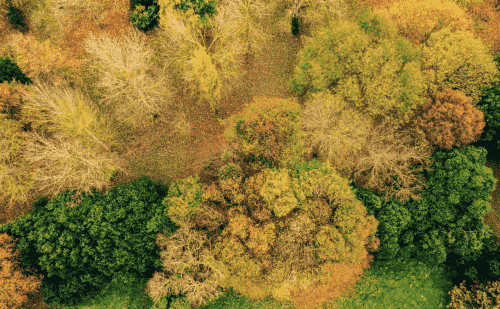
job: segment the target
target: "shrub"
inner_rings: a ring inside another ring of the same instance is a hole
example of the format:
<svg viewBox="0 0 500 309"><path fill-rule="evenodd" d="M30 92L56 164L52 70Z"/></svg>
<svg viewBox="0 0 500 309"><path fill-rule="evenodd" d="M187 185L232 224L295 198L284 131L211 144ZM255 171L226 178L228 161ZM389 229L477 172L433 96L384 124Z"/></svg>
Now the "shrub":
<svg viewBox="0 0 500 309"><path fill-rule="evenodd" d="M466 96L471 98L474 106L478 103L481 94L485 90L490 88L499 81L499 71L492 55L489 54L488 49L479 38L477 39L469 32L460 31L453 33L448 27L431 34L422 50L422 69L427 72L428 87L427 91L429 96L437 93L447 88L462 91Z"/></svg>
<svg viewBox="0 0 500 309"><path fill-rule="evenodd" d="M189 203L196 204L198 211L189 217L185 217L180 223L190 220L198 230L206 229L209 243L214 244L213 251L216 259L222 262L230 273L218 283L224 288L232 287L236 291L253 299L263 299L267 294L281 301L292 300L303 305L320 305L333 297L337 291L353 284L370 262L368 251L376 251L379 241L374 235L378 225L372 216L367 216L365 207L355 199L346 180L339 176L330 164L321 165L316 161L311 163L295 163L291 169L265 169L248 177L239 171L231 178L221 177L218 181L208 185L193 183L197 188L185 189L186 196L165 198L170 211L177 213ZM198 194L201 190L201 201ZM341 283L334 286L333 282Z"/></svg>
<svg viewBox="0 0 500 309"><path fill-rule="evenodd" d="M289 99L258 97L254 97L251 103L246 105L244 111L238 114L232 116L224 122L225 129L224 134L224 138L237 156L245 158L245 161L251 163L257 169L264 167L282 166L300 161L303 154L303 133L301 129L300 106L297 102Z"/></svg>
<svg viewBox="0 0 500 309"><path fill-rule="evenodd" d="M14 241L11 237L4 233L0 234L0 289L2 292L0 295L0 307L5 308L20 308L21 304L28 300L27 295L29 293L35 293L40 287L43 276L27 276L18 269L19 265L18 264L19 252L13 248L14 246Z"/></svg>
<svg viewBox="0 0 500 309"><path fill-rule="evenodd" d="M79 302L84 297L100 290L103 284L113 279L126 281L151 275L161 269L160 249L155 245L155 234L162 233L169 235L169 229L175 230L179 228L169 220L164 207L159 204L167 193L167 186L153 183L149 178L145 177L115 187L106 194L93 190L93 195L84 195L78 207L68 208L67 204L76 202L71 198L70 190L58 195L50 201L46 198L37 201L32 212L12 222L0 227L0 233L4 232L19 239L17 247L23 257L23 266L39 270L45 277L41 290L41 295L46 305L57 303L71 305Z"/></svg>
<svg viewBox="0 0 500 309"><path fill-rule="evenodd" d="M25 23L25 16L23 12L23 11L18 8L11 5L9 5L7 15L8 20L14 28L15 29L19 30L23 33L25 33L29 30L26 24ZM11 3L11 0L7 0L8 3Z"/></svg>
<svg viewBox="0 0 500 309"><path fill-rule="evenodd" d="M447 308L496 308L500 306L499 295L500 297L500 281L496 281L492 283L488 281L488 285L474 285L470 291L461 283L459 288L455 286L452 291L448 292L451 296L451 302L447 306Z"/></svg>
<svg viewBox="0 0 500 309"><path fill-rule="evenodd" d="M294 13L294 15L292 19L291 31L294 36L297 36L299 33L299 26L300 26L298 18Z"/></svg>
<svg viewBox="0 0 500 309"><path fill-rule="evenodd" d="M485 123L482 111L472 105L472 100L459 91L455 91L448 88L433 97L433 99L429 99L424 107L424 113L418 126L426 133L427 139L433 144L446 149L450 149L454 146L459 147L463 147L478 140L485 125Z"/></svg>
<svg viewBox="0 0 500 309"><path fill-rule="evenodd" d="M159 7L156 5L149 6L147 9L142 5L137 5L134 9L131 14L130 18L131 24L138 28L140 30L144 31L148 31L152 29L158 25L158 15Z"/></svg>
<svg viewBox="0 0 500 309"><path fill-rule="evenodd" d="M10 58L6 57L0 57L0 83L5 81L9 83L15 80L23 84L30 84L32 83L31 79L27 78L23 72L20 69L17 64L13 62Z"/></svg>
<svg viewBox="0 0 500 309"><path fill-rule="evenodd" d="M153 277L147 284L146 288L148 293L156 303L159 303L160 299L171 294L179 295L181 293L185 294L189 303L198 307L207 303L220 295L219 291L217 291L219 278L225 275L226 270L223 267L222 263L215 261L210 249L205 247L206 238L202 232L192 230L193 225L188 222L168 238L160 234L157 235L157 243L163 250L161 254L163 261L163 272L156 272Z"/></svg>

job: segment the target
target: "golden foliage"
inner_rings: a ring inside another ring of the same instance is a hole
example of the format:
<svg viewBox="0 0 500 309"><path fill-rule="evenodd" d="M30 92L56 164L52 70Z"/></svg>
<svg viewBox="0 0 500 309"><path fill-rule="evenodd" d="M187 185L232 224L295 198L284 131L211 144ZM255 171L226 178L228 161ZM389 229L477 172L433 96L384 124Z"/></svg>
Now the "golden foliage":
<svg viewBox="0 0 500 309"><path fill-rule="evenodd" d="M162 249L161 255L163 262L164 272L155 272L152 279L150 279L146 285L146 291L156 303L160 302L161 298L173 294L178 295L183 292L192 306L198 307L209 302L220 295L218 282L221 277L225 276L227 271L222 263L215 260L211 252L210 245L206 246L206 238L203 233L192 229L194 225L186 221L172 236L166 237L158 233L156 237L156 242Z"/></svg>
<svg viewBox="0 0 500 309"><path fill-rule="evenodd" d="M449 27L454 31L460 30L467 31L474 31L473 23L470 17L463 8L450 1L420 0L409 0L405 1L393 1L390 6L376 6L374 10L383 14L394 22L398 28L401 35L409 39L412 43L420 45L427 40L431 33L439 30L445 27Z"/></svg>
<svg viewBox="0 0 500 309"><path fill-rule="evenodd" d="M298 283L301 288L306 289L315 283L324 284L328 271L323 271L317 266L329 262L353 265L369 257L368 253L377 249L379 243L375 235L379 222L372 216L367 216L366 209L362 203L356 200L354 195L348 186L349 181L339 176L327 162L324 168L312 170L293 177L289 170L268 170L243 178L241 172L232 178L220 179L203 189L201 204L189 219L199 229L208 228L209 242L214 245L213 250L215 258L226 266L230 273L218 283L224 288L232 287L236 291L253 300L262 299L269 295L281 301L291 301L292 286ZM176 207L176 200L172 200L173 204L168 207ZM215 231L222 225L226 227L222 230ZM312 301L313 297L308 296L308 303ZM192 195L191 190L186 190L187 194ZM351 285L351 281L341 283Z"/></svg>
<svg viewBox="0 0 500 309"><path fill-rule="evenodd" d="M11 57L25 75L30 78L40 77L49 78L53 77L57 85L62 83L61 77L57 74L69 69L78 71L84 63L72 58L70 54L66 52L60 47L53 47L48 40L42 43L38 42L34 36L29 33L25 35L21 34L13 34L9 36L9 46L12 50ZM55 71L55 75L51 76Z"/></svg>
<svg viewBox="0 0 500 309"><path fill-rule="evenodd" d="M309 150L317 148L318 154L320 157L333 163L338 170L349 175L353 172L355 162L353 159L354 155L360 152L368 137L368 134L372 126L370 118L348 106L345 101L325 92L317 94L313 94L313 98L308 102L303 110L302 121L302 128L307 135L305 141Z"/></svg>
<svg viewBox="0 0 500 309"><path fill-rule="evenodd" d="M473 308L498 308L500 305L499 297L500 289L500 281L488 282L487 284L474 284L469 291L464 285L464 282L460 283L460 287L455 286L452 291L448 292L451 296L451 301L446 308L454 308L458 309ZM478 281L474 280L475 283Z"/></svg>

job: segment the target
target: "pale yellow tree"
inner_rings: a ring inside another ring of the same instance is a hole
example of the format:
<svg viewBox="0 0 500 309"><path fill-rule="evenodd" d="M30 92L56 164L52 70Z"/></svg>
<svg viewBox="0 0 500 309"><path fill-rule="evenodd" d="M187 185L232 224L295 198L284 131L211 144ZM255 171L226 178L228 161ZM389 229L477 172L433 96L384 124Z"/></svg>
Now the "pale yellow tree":
<svg viewBox="0 0 500 309"><path fill-rule="evenodd" d="M156 42L164 54L163 58L170 70L180 72L181 78L189 87L191 96L195 97L202 101L208 101L212 108L217 115L217 106L224 95L230 92L243 76L243 64L242 57L245 52L245 43L234 35L230 15L228 10L221 8L220 12L213 18L208 18L207 25L203 26L199 21L199 17L191 9L186 12L179 10L174 10L171 1L162 6L163 2L159 1L160 11L161 39ZM210 31L210 40L206 41L207 31Z"/></svg>
<svg viewBox="0 0 500 309"><path fill-rule="evenodd" d="M316 94L313 94L313 98L307 101L302 113L302 128L306 133L305 141L308 149L318 149L318 153L320 160L329 160L345 177L351 177L355 163L354 158L363 150L373 126L371 119L366 115L352 108L341 98L336 97L327 91Z"/></svg>
<svg viewBox="0 0 500 309"><path fill-rule="evenodd" d="M91 187L99 190L108 189L113 175L119 170L127 173L124 167L125 163L114 150L114 147L120 147L123 142L115 131L109 125L110 121L101 115L95 106L78 90L72 88L65 84L56 85L44 82L35 77L29 91L24 91L24 96L26 103L22 108L39 111L42 123L47 123L53 129L50 137L36 130L25 133L29 141L22 151L22 156L34 170L33 180L37 189L50 197L67 190L77 190L76 196L83 192L91 193Z"/></svg>
<svg viewBox="0 0 500 309"><path fill-rule="evenodd" d="M221 2L220 9L225 11L227 18L225 22L227 24L231 27L233 35L241 39L245 42L246 46L245 52L249 55L262 51L266 44L272 37L270 29L269 29L276 20L270 20L270 17L274 18L273 13L276 7L275 2L256 0L228 0Z"/></svg>
<svg viewBox="0 0 500 309"><path fill-rule="evenodd" d="M86 60L89 66L97 68L100 73L100 77L95 86L105 90L103 99L100 103L110 108L117 119L131 125L135 128L147 125L150 120L150 115L164 111L169 107L172 84L168 74L160 74L154 77L145 72L151 65L152 51L146 43L144 34L131 27L121 40L104 33L97 37L91 34L85 42L84 48L90 56Z"/></svg>

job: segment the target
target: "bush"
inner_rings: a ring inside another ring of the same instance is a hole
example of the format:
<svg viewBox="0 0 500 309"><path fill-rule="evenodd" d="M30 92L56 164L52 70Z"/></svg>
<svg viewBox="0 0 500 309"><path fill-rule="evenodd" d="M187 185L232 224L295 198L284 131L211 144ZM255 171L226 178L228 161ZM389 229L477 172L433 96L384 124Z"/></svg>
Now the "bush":
<svg viewBox="0 0 500 309"><path fill-rule="evenodd" d="M294 15L292 19L291 31L294 36L297 36L299 33L299 26L300 26L298 18L294 13Z"/></svg>
<svg viewBox="0 0 500 309"><path fill-rule="evenodd" d="M219 291L217 291L219 278L225 275L226 271L220 262L215 261L210 249L205 246L206 238L202 232L192 230L193 225L188 222L168 238L160 234L157 235L157 243L163 250L161 254L163 261L163 272L156 272L153 277L147 284L147 291L155 303L159 303L162 298L171 294L179 295L180 293L185 294L189 303L198 307L207 303L220 295Z"/></svg>
<svg viewBox="0 0 500 309"><path fill-rule="evenodd" d="M8 21L10 22L14 29L20 30L23 33L30 31L25 23L25 16L23 12L18 8L15 7L11 5L9 5L7 15ZM11 0L7 0L8 3L11 3Z"/></svg>
<svg viewBox="0 0 500 309"><path fill-rule="evenodd" d="M27 85L32 83L31 79L26 77L24 73L20 69L17 64L13 62L10 58L6 57L0 57L0 83L5 81L9 83L15 80L23 84Z"/></svg>
<svg viewBox="0 0 500 309"><path fill-rule="evenodd" d="M146 177L116 186L105 195L93 189L93 196L84 195L78 207L68 208L67 203L73 203L70 190L58 195L50 201L46 198L38 200L34 205L35 209L28 214L0 228L0 233L4 232L19 239L17 247L23 257L23 266L39 270L45 277L41 290L41 295L45 304L50 305L56 303L73 305L86 296L100 290L104 284L113 279L128 281L132 279L150 276L161 269L160 249L155 243L155 234L162 233L168 234L170 229L177 230L177 226L169 220L164 207L160 205L161 201L167 194L167 186L153 183L149 178Z"/></svg>
<svg viewBox="0 0 500 309"><path fill-rule="evenodd" d="M260 97L255 97L250 104L246 105L244 111L238 114L232 116L224 122L225 127L224 138L237 156L243 158L257 169L264 167L275 167L287 165L291 166L295 162L299 162L304 154L303 145L303 133L301 129L300 106L296 101L292 101L288 99Z"/></svg>
<svg viewBox="0 0 500 309"><path fill-rule="evenodd" d="M143 5L139 5L134 8L131 14L130 19L132 25L143 31L148 31L154 28L158 25L158 16L157 14L159 10L159 6L155 5L150 6L146 9Z"/></svg>
<svg viewBox="0 0 500 309"><path fill-rule="evenodd" d="M0 307L5 308L20 308L21 304L28 300L27 295L30 293L34 293L39 290L43 276L26 276L18 269L19 265L18 264L19 252L13 248L14 246L14 240L4 232L0 236L0 289L2 292L0 295Z"/></svg>
<svg viewBox="0 0 500 309"><path fill-rule="evenodd" d="M463 147L478 140L485 125L484 117L482 111L472 105L472 100L459 91L455 91L447 88L427 101L426 105L423 107L424 113L418 126L426 133L427 139L432 144L446 149L450 149L454 146L459 147Z"/></svg>
<svg viewBox="0 0 500 309"><path fill-rule="evenodd" d="M480 97L483 91L490 88L499 81L499 71L493 57L489 52L487 46L484 45L481 39L475 38L472 33L460 31L453 32L447 27L442 30L432 33L422 49L422 69L427 72L426 77L428 85L427 93L429 96L440 92L447 88L462 91L466 96L471 98L474 106L478 103Z"/></svg>
<svg viewBox="0 0 500 309"><path fill-rule="evenodd" d="M216 259L222 262L230 273L218 283L224 288L232 287L236 291L253 299L261 299L268 295L282 301L292 301L305 305L320 305L335 295L337 289L343 289L353 284L370 263L370 254L378 248L378 240L374 235L378 225L374 217L366 215L366 208L355 199L346 180L339 176L330 164L321 165L317 161L300 163L295 162L292 169L266 169L247 177L238 168L232 178L222 177L211 185L199 184L197 179L188 181L192 184L184 186L183 194L165 198L170 212L179 213L189 205L197 205L191 216L185 216L177 224L190 220L198 230L207 230L208 242L214 245L213 252ZM340 283L334 289L332 282Z"/></svg>
<svg viewBox="0 0 500 309"><path fill-rule="evenodd" d="M461 283L459 288L455 286L452 291L448 292L451 296L451 302L447 306L447 308L456 308L460 309L465 308L472 308L476 309L483 308L498 308L500 305L500 281L496 281L492 283L490 282L486 285L474 285L470 291Z"/></svg>

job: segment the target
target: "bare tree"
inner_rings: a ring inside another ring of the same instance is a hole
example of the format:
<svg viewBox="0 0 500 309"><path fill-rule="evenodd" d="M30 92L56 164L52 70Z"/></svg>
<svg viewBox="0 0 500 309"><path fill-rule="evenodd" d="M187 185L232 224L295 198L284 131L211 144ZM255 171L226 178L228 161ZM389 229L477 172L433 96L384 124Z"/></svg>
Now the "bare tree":
<svg viewBox="0 0 500 309"><path fill-rule="evenodd" d="M386 201L393 197L397 198L402 204L406 204L410 197L416 200L420 200L421 196L417 192L427 186L423 177L419 177L415 173L429 168L430 160L434 148L426 144L418 144L418 147L410 146L412 142L408 135L402 132L395 132L386 122L382 122L381 124L374 128L365 148L367 155L359 159L355 168L354 179L357 184L367 188L385 196ZM412 170L416 163L421 163L422 165Z"/></svg>

